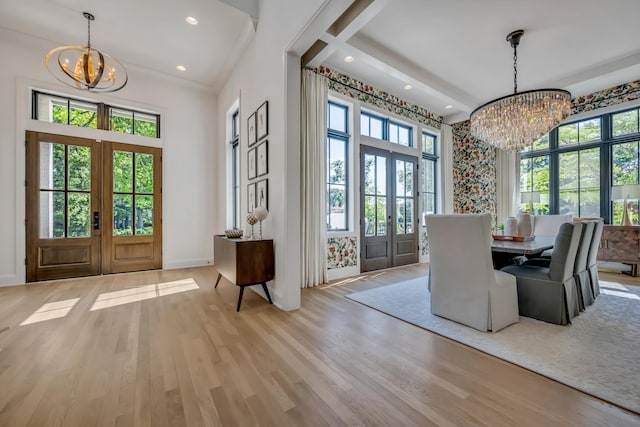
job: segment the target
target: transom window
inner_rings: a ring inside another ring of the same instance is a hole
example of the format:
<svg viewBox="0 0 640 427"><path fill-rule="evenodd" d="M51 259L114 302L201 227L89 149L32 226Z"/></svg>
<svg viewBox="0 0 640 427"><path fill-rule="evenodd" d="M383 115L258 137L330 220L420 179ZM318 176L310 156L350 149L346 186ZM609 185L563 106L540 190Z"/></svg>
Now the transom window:
<svg viewBox="0 0 640 427"><path fill-rule="evenodd" d="M412 134L412 126L391 120L387 118L381 117L371 113L362 111L361 114L361 128L360 133L363 135L401 145L409 147L413 147Z"/></svg>
<svg viewBox="0 0 640 427"><path fill-rule="evenodd" d="M124 107L117 107L102 103L97 103L33 90L32 95L32 119L42 121L95 129L109 130L114 132L131 134L154 138L160 138L160 114L144 112Z"/></svg>

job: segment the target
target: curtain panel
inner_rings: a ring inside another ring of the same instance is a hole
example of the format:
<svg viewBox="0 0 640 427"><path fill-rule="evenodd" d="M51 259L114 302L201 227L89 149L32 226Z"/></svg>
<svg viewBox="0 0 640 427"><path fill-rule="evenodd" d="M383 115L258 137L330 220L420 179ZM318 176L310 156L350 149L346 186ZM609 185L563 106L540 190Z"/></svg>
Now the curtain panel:
<svg viewBox="0 0 640 427"><path fill-rule="evenodd" d="M302 215L301 222L302 288L312 287L325 283L327 279L326 256L326 160L328 88L326 78L309 69L302 69L301 108L301 209Z"/></svg>

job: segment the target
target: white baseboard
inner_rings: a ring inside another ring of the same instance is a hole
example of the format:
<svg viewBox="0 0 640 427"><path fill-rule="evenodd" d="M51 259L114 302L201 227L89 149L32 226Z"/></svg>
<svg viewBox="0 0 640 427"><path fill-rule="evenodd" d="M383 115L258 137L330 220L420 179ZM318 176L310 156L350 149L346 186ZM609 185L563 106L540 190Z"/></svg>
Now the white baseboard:
<svg viewBox="0 0 640 427"><path fill-rule="evenodd" d="M337 269L332 269L327 271L327 278L329 281L353 276L360 274L360 270L359 266L353 266Z"/></svg>
<svg viewBox="0 0 640 427"><path fill-rule="evenodd" d="M174 269L184 268L205 266L209 265L213 265L213 259L190 259L186 260L164 261L163 264L163 269L169 270Z"/></svg>
<svg viewBox="0 0 640 427"><path fill-rule="evenodd" d="M14 286L23 285L24 283L20 281L18 275L13 274L11 275L1 275L0 278L0 287L10 286Z"/></svg>

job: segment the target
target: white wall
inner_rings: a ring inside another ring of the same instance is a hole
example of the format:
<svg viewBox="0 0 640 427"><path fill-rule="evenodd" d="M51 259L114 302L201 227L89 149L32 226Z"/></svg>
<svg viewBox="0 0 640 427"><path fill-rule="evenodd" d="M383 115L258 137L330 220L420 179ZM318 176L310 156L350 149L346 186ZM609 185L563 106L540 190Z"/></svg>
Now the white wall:
<svg viewBox="0 0 640 427"><path fill-rule="evenodd" d="M276 305L285 310L293 310L300 306L300 188L299 161L300 157L299 105L300 65L298 56L286 53L288 48L302 30L301 22L307 22L323 3L319 0L268 0L260 3L260 18L256 32L228 81L218 96L218 135L217 150L218 192L225 195L229 185L226 178L225 152L226 148L224 124L227 111L236 98L240 98L241 134L240 139L241 177L241 218L247 235L248 227L245 221L247 210L247 119L266 99L269 103L269 154L269 175L269 216L263 223L263 236L274 239L276 263L276 278L269 284L271 294ZM217 222L214 230L219 233L225 229L225 206L218 206L216 212ZM285 16L296 16L295 20Z"/></svg>
<svg viewBox="0 0 640 427"><path fill-rule="evenodd" d="M215 154L217 97L205 89L172 77L142 70L126 63L129 73L129 84L123 89L113 94L89 94L60 85L48 72L44 64L44 54L52 47L45 42L0 28L0 57L11 58L0 69L0 191L0 285L25 283L24 264L24 133L26 129L57 133L66 133L84 137L163 147L163 261L164 269L209 264L213 258L212 238L217 212L214 208L217 197ZM161 141L140 137L120 135L114 133L32 121L29 117L29 85L56 91L76 97L87 97L101 101L161 112Z"/></svg>

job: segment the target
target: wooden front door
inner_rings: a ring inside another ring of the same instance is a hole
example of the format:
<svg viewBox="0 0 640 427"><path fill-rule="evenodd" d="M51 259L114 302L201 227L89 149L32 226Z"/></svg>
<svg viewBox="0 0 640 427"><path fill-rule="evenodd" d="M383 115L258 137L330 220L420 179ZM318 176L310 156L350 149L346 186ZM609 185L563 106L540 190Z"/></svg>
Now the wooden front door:
<svg viewBox="0 0 640 427"><path fill-rule="evenodd" d="M161 149L109 142L98 142L88 139L27 131L26 137L26 282L162 268L162 164Z"/></svg>
<svg viewBox="0 0 640 427"><path fill-rule="evenodd" d="M162 162L161 149L109 142L104 144L104 178L103 182L104 206L103 273L126 272L162 268Z"/></svg>
<svg viewBox="0 0 640 427"><path fill-rule="evenodd" d="M87 139L33 132L27 132L26 137L26 269L28 282L55 279L86 276L99 274L101 269L100 190L100 173L101 152L99 143Z"/></svg>

